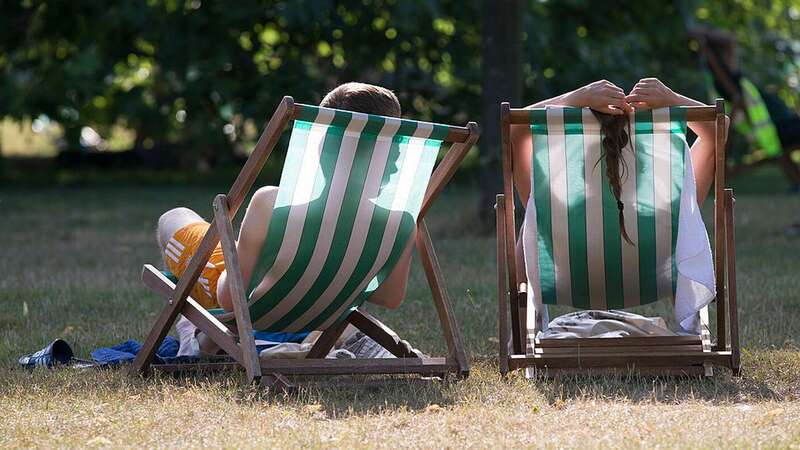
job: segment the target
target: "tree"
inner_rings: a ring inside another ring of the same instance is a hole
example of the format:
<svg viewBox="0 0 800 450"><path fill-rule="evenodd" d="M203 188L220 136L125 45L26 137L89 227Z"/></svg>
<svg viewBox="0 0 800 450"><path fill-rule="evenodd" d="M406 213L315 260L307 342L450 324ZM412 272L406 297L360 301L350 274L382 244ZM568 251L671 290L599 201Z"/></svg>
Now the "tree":
<svg viewBox="0 0 800 450"><path fill-rule="evenodd" d="M423 119L465 121L469 113L476 110L469 97L478 92L480 36L475 8L448 0L384 1L361 0L203 2L199 0L154 0L116 3L27 1L2 7L5 25L0 32L0 115L21 118L46 114L64 126L69 147L76 148L81 127L89 125L104 133L117 124L135 130L137 147L152 148L169 142L194 154L221 155L248 142L283 95L292 95L302 102L318 102L326 91L341 82L357 80L383 84L398 91L407 116Z"/></svg>
<svg viewBox="0 0 800 450"><path fill-rule="evenodd" d="M604 77L629 90L640 77L657 76L673 88L702 99L707 93L675 2L652 0L469 1L439 0L249 0L222 2L195 0L119 0L115 2L24 0L2 3L0 13L0 117L33 118L43 113L64 127L69 148L78 148L81 127L90 126L106 136L115 125L134 130L136 147L157 149L169 145L188 153L191 158L221 159L240 149L247 149L282 95L293 95L299 102L316 102L337 83L356 80L380 84L397 91L406 117L460 124L481 117L479 181L483 189L479 211L486 214L499 190L497 105L506 99L519 107ZM742 58L749 77L798 108L800 77L800 0L754 0L730 2L686 0L688 13L699 21L736 32L743 50Z"/></svg>
<svg viewBox="0 0 800 450"><path fill-rule="evenodd" d="M521 69L522 47L521 27L522 23L522 2L518 0L510 0L499 2L484 0L483 4L482 61L481 106L482 134L480 142L480 168L479 179L481 190L478 207L479 216L484 224L488 225L492 223L494 215L490 207L494 202L495 195L502 191L500 164L500 137L499 104L504 101L510 101L514 107L519 107L522 87L522 73Z"/></svg>

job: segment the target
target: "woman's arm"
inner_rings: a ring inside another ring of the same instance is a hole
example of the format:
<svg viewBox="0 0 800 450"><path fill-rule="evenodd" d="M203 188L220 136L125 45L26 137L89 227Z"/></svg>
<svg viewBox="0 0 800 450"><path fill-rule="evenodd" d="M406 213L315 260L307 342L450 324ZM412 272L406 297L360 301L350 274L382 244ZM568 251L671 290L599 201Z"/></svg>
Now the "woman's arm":
<svg viewBox="0 0 800 450"><path fill-rule="evenodd" d="M696 184L697 202L701 206L707 196L714 179L714 173L715 157L714 153L715 131L715 124L711 122L688 122L688 126L698 137L690 149ZM708 106L708 105L675 92L655 78L646 78L639 81L625 99L635 108L650 109L671 106ZM726 115L726 123L724 132L727 133L730 120Z"/></svg>
<svg viewBox="0 0 800 450"><path fill-rule="evenodd" d="M606 80L600 80L561 95L529 105L527 108L539 108L550 106L588 107L601 112L618 115L634 111L626 100L624 92L621 88ZM512 125L510 131L513 159L513 175L515 187L522 202L526 206L530 192L532 146L530 128L525 125Z"/></svg>
<svg viewBox="0 0 800 450"><path fill-rule="evenodd" d="M539 108L549 106L559 106L588 107L601 112L618 115L633 111L626 100L625 92L620 88L607 80L601 80L589 84L572 91L560 95L528 106L527 108Z"/></svg>

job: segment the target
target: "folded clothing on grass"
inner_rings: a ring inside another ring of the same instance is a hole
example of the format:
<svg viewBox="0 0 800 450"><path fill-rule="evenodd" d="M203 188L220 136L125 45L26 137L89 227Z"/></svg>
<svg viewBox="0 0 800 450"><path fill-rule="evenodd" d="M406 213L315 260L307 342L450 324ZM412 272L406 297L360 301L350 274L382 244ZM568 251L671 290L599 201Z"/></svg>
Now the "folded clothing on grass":
<svg viewBox="0 0 800 450"><path fill-rule="evenodd" d="M91 352L92 359L101 365L114 365L126 363L132 363L142 346L138 341L132 340L128 340L115 346L99 348ZM161 343L156 353L154 360L154 364L161 364L169 362L175 362L179 346L178 340L171 336L166 336Z"/></svg>

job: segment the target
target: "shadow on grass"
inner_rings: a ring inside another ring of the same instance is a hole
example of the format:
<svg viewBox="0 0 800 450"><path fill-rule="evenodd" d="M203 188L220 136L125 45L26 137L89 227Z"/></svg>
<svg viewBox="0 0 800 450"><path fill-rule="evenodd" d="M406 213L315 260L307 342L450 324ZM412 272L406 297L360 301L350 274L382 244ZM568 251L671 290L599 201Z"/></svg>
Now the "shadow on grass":
<svg viewBox="0 0 800 450"><path fill-rule="evenodd" d="M238 385L239 401L243 403L258 402L277 402L298 407L317 405L330 419L351 416L360 416L388 411L422 411L433 405L445 407L456 403L453 394L454 380L434 378L430 379L411 376L343 376L321 377L301 377L291 378L292 383L298 388L294 393L271 392L267 389L251 386L244 381L241 375L234 375ZM195 384L200 378L181 376L184 382Z"/></svg>
<svg viewBox="0 0 800 450"><path fill-rule="evenodd" d="M130 377L126 366L108 369L70 369L66 368L51 370L10 370L0 383L0 395L20 399L42 395L65 399L101 399L106 402L111 401L139 402L147 398L167 398L183 392L201 391L214 398L219 405L234 403L243 406L276 405L323 414L329 419L403 411L421 411L431 407L446 407L455 403L454 389L457 384L449 380L427 379L399 376L386 377L372 376L345 376L292 379L298 389L292 394L277 392L245 382L243 372L231 371L175 375L155 372L148 378Z"/></svg>
<svg viewBox="0 0 800 450"><path fill-rule="evenodd" d="M354 376L296 377L291 380L298 388L294 394L288 395L253 386L245 382L241 372L172 375L162 374L158 376L163 382L185 387L195 386L199 383L221 383L234 386L239 402L279 402L296 406L315 404L328 414L329 418L377 413L383 411L420 411L435 405L442 407L451 406L465 399L472 399L491 403L512 398L538 400L554 405L570 400L593 400L674 404L692 401L700 401L721 404L744 402L783 401L796 398L797 383L786 383L779 374L760 371L733 377L730 370L714 367L714 377L642 375L633 370L626 372L553 376L540 372L530 379L526 379L523 371L516 371L504 379L496 371L496 361L481 360L474 363L478 365L478 376L466 380L427 378L412 376Z"/></svg>
<svg viewBox="0 0 800 450"><path fill-rule="evenodd" d="M701 402L717 405L785 401L797 398L799 382L791 378L797 358L767 352L747 358L743 375L733 378L728 370L717 369L713 378L640 376L635 373L614 374L594 377L578 375L549 378L541 374L527 380L522 371L516 371L503 378L498 374L496 361L490 358L473 360L473 376L462 381L427 379L410 376L348 376L292 378L298 389L294 394L286 395L247 383L241 371L229 371L174 375L156 371L150 378L130 377L126 367L101 370L8 370L0 383L0 396L14 398L23 403L43 395L68 401L83 399L109 403L125 402L131 406L161 404L168 408L175 396L198 395L215 408L229 408L232 404L257 409L271 404L318 419L335 419L407 412L422 413L461 406L494 409L532 408L549 407L557 409L574 401L585 404L615 402L625 404L678 404ZM758 363L749 373L748 364Z"/></svg>
<svg viewBox="0 0 800 450"><path fill-rule="evenodd" d="M345 375L336 376L294 377L289 378L297 389L289 394L246 382L242 370L225 370L213 373L203 372L177 374L157 373L148 379L132 378L131 382L142 387L161 384L180 389L214 385L223 387L222 391L240 404L273 403L303 408L314 404L330 418L374 414L386 411L422 411L433 405L444 407L455 403L454 388L459 384L455 378L431 378L415 376ZM120 376L127 377L127 367L108 370L120 372Z"/></svg>
<svg viewBox="0 0 800 450"><path fill-rule="evenodd" d="M639 375L634 372L600 376L578 375L559 377L547 377L543 373L530 380L552 405L571 399L599 399L615 401L669 403L679 403L689 401L702 401L716 403L731 403L747 401L784 401L784 396L773 390L766 381L746 377L736 378L726 371L719 371L713 378Z"/></svg>

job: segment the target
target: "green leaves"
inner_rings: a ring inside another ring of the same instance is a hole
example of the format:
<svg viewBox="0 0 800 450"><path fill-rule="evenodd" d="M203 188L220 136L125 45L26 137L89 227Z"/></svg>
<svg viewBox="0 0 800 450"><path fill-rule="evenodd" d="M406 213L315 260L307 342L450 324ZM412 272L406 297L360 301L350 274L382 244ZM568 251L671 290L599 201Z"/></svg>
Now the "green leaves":
<svg viewBox="0 0 800 450"><path fill-rule="evenodd" d="M19 119L46 114L69 128L89 126L101 131L121 123L136 132L136 143L148 138L156 146L169 143L194 151L224 153L255 139L252 128L258 129L283 95L293 95L298 101L314 103L338 83L356 80L385 85L397 92L406 115L420 119L459 122L479 115L482 69L482 3L477 0L344 0L205 2L197 0L151 0L144 2L93 3L33 1L4 5L0 34L0 115ZM566 91L602 77L627 87L643 76L658 76L679 90L702 98L705 92L683 23L674 3L651 0L641 2L568 0L526 3L522 20L524 103ZM716 26L735 31L743 49L741 54L750 77L778 91L792 104L798 82L799 43L792 37L800 35L800 4L797 0L717 2L704 0L692 5L689 14ZM237 133L224 134L225 125L234 125Z"/></svg>

